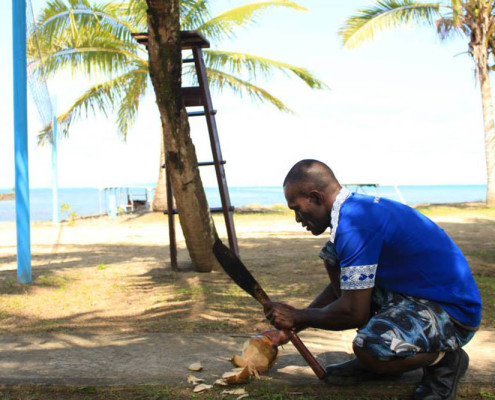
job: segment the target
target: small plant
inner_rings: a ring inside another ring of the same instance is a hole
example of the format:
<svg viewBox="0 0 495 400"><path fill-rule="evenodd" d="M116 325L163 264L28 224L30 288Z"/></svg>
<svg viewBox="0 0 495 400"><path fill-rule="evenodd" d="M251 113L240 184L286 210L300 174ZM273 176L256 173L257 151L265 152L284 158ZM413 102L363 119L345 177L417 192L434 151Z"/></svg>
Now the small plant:
<svg viewBox="0 0 495 400"><path fill-rule="evenodd" d="M97 270L104 270L110 267L109 265L103 264L98 264L97 266Z"/></svg>
<svg viewBox="0 0 495 400"><path fill-rule="evenodd" d="M64 216L67 221L69 225L72 225L78 216L76 212L72 211L70 205L67 203L65 203L61 205L60 210L61 214Z"/></svg>

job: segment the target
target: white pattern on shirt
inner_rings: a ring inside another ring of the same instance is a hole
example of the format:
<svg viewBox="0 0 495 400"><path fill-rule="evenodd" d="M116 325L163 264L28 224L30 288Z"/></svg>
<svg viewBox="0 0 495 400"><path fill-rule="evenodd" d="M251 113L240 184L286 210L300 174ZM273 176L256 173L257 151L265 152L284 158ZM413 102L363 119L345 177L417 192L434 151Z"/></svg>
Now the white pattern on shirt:
<svg viewBox="0 0 495 400"><path fill-rule="evenodd" d="M350 290L363 289L370 288L375 286L375 280L376 274L377 264L372 265L350 266L341 268L340 286L342 290Z"/></svg>
<svg viewBox="0 0 495 400"><path fill-rule="evenodd" d="M347 188L342 188L336 197L336 198L332 207L331 216L331 225L330 240L333 244L335 240L336 231L338 226L340 210L341 206L346 199L352 194Z"/></svg>

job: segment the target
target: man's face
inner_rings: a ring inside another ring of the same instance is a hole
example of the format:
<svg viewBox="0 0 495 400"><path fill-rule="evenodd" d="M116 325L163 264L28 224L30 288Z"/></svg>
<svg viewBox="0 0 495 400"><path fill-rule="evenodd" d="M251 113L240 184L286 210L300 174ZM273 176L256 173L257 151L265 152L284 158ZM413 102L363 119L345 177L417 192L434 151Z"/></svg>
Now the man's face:
<svg viewBox="0 0 495 400"><path fill-rule="evenodd" d="M327 229L329 225L329 214L321 198L322 195L315 191L311 191L306 195L302 195L302 184L295 183L293 184L289 183L284 188L284 192L289 208L294 211L296 222L301 223L301 225L314 235L319 235Z"/></svg>

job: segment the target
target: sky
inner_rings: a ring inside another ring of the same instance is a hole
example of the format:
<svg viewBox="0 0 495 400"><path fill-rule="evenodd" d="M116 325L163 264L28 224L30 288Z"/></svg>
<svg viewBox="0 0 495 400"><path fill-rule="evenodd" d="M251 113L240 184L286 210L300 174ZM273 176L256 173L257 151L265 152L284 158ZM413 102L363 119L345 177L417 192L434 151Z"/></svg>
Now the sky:
<svg viewBox="0 0 495 400"><path fill-rule="evenodd" d="M345 49L337 32L347 17L357 10L373 3L367 0L300 0L307 12L277 9L267 10L256 24L237 31L236 37L211 47L259 55L306 68L329 86L328 90L311 90L295 77L275 73L269 80L256 82L284 101L295 113L282 113L272 106L256 104L248 97L241 98L226 92L212 94L223 157L226 161L227 182L231 186L280 186L289 168L300 159L313 158L327 162L342 183L378 183L383 185L482 184L486 183L486 170L480 93L475 81L473 63L467 53L467 42L461 38L441 43L432 27L409 27L376 35L375 40L355 49ZM153 93L151 89L142 102L137 120L125 142L119 137L114 116L95 115L72 124L69 138L62 139L59 146L59 183L61 187L91 187L154 183L158 179L161 126ZM0 188L12 188L14 184L14 142L12 101L12 1L0 0L0 55L3 61L0 66ZM31 187L51 187L51 151L49 146L38 146L36 137L41 125L34 104L29 100L29 178ZM50 95L56 99L58 112L65 111L90 82L81 77L65 73L49 82ZM211 160L205 119L190 119L192 136L200 162ZM239 0L214 0L212 10L214 15L240 4ZM212 168L202 171L204 186L216 186L216 179ZM47 0L32 0L35 14Z"/></svg>

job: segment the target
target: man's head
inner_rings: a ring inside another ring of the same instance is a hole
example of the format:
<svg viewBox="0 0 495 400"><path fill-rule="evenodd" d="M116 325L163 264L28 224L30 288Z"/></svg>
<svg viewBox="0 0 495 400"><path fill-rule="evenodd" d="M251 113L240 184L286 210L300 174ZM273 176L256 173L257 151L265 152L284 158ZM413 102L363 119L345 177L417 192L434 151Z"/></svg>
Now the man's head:
<svg viewBox="0 0 495 400"><path fill-rule="evenodd" d="M325 164L319 161L310 159L300 161L293 166L287 175L284 181L284 192L289 208L295 212L296 221L300 223L314 235L318 235L322 233L328 228L330 221L330 213L336 196L341 188L332 170Z"/></svg>

